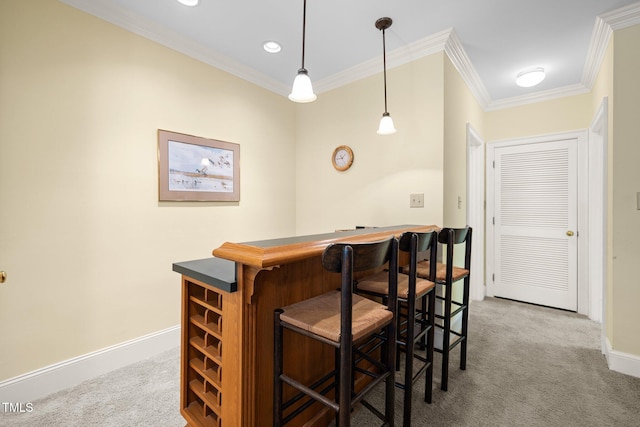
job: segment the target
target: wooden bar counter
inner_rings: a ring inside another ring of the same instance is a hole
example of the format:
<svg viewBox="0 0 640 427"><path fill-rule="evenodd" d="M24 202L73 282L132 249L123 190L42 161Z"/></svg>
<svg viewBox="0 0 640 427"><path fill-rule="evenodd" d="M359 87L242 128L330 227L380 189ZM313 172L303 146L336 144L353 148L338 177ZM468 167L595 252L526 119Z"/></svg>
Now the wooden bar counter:
<svg viewBox="0 0 640 427"><path fill-rule="evenodd" d="M272 425L273 375L273 310L340 287L340 274L327 273L321 265L321 253L330 243L374 241L400 235L407 230L424 232L434 230L437 226L402 225L398 226L343 231L332 233L241 243L226 243L212 251L215 257L173 264L173 270L182 274L181 403L181 412L189 426L263 427ZM285 336L285 370L304 380L314 380L331 370L333 365L333 348L295 334ZM291 422L288 426L312 425L323 426L334 416L324 411L323 405L315 404Z"/></svg>

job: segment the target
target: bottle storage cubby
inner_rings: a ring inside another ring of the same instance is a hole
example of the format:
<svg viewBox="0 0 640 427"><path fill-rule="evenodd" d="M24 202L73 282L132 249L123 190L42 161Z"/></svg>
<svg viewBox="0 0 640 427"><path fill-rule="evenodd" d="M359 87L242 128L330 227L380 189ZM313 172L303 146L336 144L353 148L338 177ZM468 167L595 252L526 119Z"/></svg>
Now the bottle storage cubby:
<svg viewBox="0 0 640 427"><path fill-rule="evenodd" d="M187 328L188 343L184 351L186 377L182 384L183 401L183 411L190 425L222 427L222 385L223 351L222 326L223 318L223 296L221 292L207 285L184 279L185 293L185 309L183 327Z"/></svg>

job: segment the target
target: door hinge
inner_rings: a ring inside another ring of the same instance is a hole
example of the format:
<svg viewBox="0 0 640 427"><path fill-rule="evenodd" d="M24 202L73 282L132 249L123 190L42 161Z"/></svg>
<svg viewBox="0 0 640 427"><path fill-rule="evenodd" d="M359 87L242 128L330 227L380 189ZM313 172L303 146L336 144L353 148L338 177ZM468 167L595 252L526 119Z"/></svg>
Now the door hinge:
<svg viewBox="0 0 640 427"><path fill-rule="evenodd" d="M492 217L492 224L495 225L495 217Z"/></svg>
<svg viewBox="0 0 640 427"><path fill-rule="evenodd" d="M492 162L492 166L495 170L495 161Z"/></svg>
<svg viewBox="0 0 640 427"><path fill-rule="evenodd" d="M492 274L492 281L495 282L495 274Z"/></svg>

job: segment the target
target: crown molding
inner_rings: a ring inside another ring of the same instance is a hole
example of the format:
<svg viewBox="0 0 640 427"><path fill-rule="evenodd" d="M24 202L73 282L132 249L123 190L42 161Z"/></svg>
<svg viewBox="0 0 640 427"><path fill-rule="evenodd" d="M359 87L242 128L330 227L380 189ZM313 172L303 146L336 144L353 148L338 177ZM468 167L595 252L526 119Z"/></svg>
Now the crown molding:
<svg viewBox="0 0 640 427"><path fill-rule="evenodd" d="M586 87L581 83L548 90L536 92L526 95L508 98L504 98L492 101L484 111L493 111L525 105L570 96L580 95L589 92L590 88Z"/></svg>
<svg viewBox="0 0 640 427"><path fill-rule="evenodd" d="M473 94L482 109L486 111L492 102L491 98L485 86L463 47L455 31L451 30L449 38L445 46L445 52Z"/></svg>
<svg viewBox="0 0 640 427"><path fill-rule="evenodd" d="M289 92L289 87L226 56L216 53L202 45L173 31L167 29L128 11L112 2L101 0L97 0L90 2L75 0L59 0L59 1L143 37L151 40L171 49L262 87L273 92L286 96Z"/></svg>
<svg viewBox="0 0 640 427"><path fill-rule="evenodd" d="M590 92L597 77L613 31L640 24L640 2L638 2L602 15L596 18L581 82L578 84L516 97L492 100L487 90L465 51L453 27L422 39L408 45L387 53L387 65L388 69L397 67L425 56L444 51L459 73L484 111L490 111ZM58 0L61 2L78 9L207 64L283 96L288 96L289 87L230 58L212 51L204 46L128 11L106 0L96 0L89 2L78 0ZM322 93L370 76L380 72L382 68L382 58L375 58L314 82L315 93Z"/></svg>
<svg viewBox="0 0 640 427"><path fill-rule="evenodd" d="M634 25L640 24L640 2L638 2L602 15L597 17L595 22L581 83L589 89L593 87L610 41L613 31L619 30Z"/></svg>
<svg viewBox="0 0 640 427"><path fill-rule="evenodd" d="M442 51L447 43L453 30L448 29L424 38L410 44L386 53L387 65L387 69L391 69L429 55ZM314 86L316 93L322 93L370 76L381 72L383 66L382 61L382 57L378 57L356 65L345 70L314 82Z"/></svg>
<svg viewBox="0 0 640 427"><path fill-rule="evenodd" d="M599 17L610 26L613 31L640 24L640 1L604 14Z"/></svg>
<svg viewBox="0 0 640 427"><path fill-rule="evenodd" d="M597 17L594 26L581 81L581 84L588 88L592 88L595 82L611 38L612 31L611 26L600 17Z"/></svg>

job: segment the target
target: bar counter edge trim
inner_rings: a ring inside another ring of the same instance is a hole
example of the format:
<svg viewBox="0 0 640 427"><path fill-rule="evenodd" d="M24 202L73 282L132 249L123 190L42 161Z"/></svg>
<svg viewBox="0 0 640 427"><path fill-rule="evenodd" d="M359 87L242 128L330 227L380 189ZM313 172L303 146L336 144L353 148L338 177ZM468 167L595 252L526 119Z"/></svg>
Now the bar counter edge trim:
<svg viewBox="0 0 640 427"><path fill-rule="evenodd" d="M311 240L297 243L265 247L255 246L260 242L240 243L226 242L212 252L215 257L258 268L269 268L319 255L330 243L347 242L361 242L387 238L393 235L398 237L405 231L425 232L438 230L439 226L431 225L404 225L399 226L368 229L361 234L353 235L346 235L341 232L332 233L336 237L320 240L313 240L313 235L308 236Z"/></svg>

